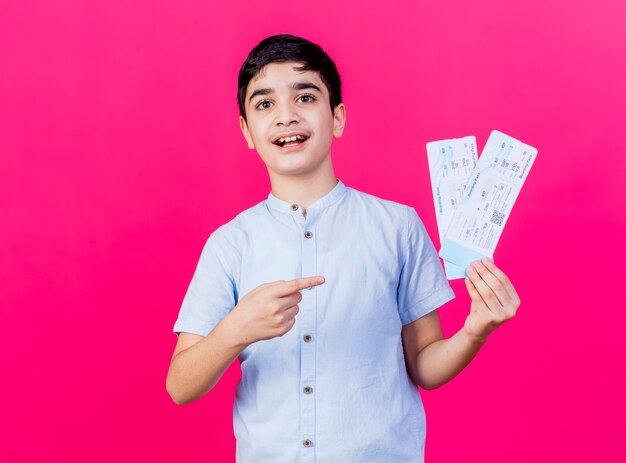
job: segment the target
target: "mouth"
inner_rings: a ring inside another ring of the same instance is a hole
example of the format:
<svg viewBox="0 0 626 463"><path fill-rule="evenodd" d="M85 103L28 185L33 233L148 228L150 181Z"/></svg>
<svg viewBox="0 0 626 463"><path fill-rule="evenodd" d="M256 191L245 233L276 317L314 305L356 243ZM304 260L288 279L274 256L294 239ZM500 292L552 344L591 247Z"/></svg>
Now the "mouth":
<svg viewBox="0 0 626 463"><path fill-rule="evenodd" d="M289 148L296 147L302 145L307 141L309 137L303 134L294 134L290 136L283 136L279 137L272 142L280 148Z"/></svg>

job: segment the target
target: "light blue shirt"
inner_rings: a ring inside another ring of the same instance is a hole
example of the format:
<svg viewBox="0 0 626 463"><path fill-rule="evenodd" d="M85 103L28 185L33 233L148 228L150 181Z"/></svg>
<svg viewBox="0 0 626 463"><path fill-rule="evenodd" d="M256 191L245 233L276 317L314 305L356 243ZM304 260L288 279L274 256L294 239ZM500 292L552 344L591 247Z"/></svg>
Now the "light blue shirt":
<svg viewBox="0 0 626 463"><path fill-rule="evenodd" d="M272 194L214 231L206 242L173 329L174 333L187 332L206 336L251 289L268 282L323 274L326 283L303 291L294 327L283 336L253 343L239 355L242 376L237 386L233 418L238 462L270 463L317 462L322 463L423 462L426 427L424 409L417 387L408 379L400 329L454 298L435 249L414 208L348 188L339 180L335 188L306 208L306 219L300 206L277 198Z"/></svg>

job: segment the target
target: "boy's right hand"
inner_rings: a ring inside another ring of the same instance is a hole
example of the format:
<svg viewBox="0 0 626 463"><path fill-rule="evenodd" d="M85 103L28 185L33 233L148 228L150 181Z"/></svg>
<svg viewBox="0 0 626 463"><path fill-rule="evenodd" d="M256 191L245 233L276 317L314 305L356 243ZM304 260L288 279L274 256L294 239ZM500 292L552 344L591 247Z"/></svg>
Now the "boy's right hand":
<svg viewBox="0 0 626 463"><path fill-rule="evenodd" d="M248 292L238 303L229 315L245 345L251 344L257 341L268 339L283 335L289 331L295 323L295 317L299 310L298 304L302 299L301 290L319 285L325 282L324 277L317 276L294 279L288 281L282 280L263 284Z"/></svg>

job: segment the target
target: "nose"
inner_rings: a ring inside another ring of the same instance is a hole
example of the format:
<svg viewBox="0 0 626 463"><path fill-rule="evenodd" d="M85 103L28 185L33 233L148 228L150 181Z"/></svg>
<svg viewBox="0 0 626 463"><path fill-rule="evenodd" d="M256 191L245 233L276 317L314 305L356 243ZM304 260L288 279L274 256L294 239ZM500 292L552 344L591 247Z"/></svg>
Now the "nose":
<svg viewBox="0 0 626 463"><path fill-rule="evenodd" d="M276 112L275 125L288 125L294 122L299 122L299 116L297 112L297 108L293 104L285 103L280 105L280 106Z"/></svg>

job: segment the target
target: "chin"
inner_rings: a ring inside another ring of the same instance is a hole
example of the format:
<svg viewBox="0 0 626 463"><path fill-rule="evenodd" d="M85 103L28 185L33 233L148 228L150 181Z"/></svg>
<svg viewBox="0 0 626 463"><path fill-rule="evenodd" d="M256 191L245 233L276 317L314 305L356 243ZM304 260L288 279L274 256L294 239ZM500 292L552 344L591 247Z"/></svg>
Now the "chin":
<svg viewBox="0 0 626 463"><path fill-rule="evenodd" d="M277 174L286 176L290 176L306 174L315 170L318 167L307 162L285 163L280 162L271 169Z"/></svg>

